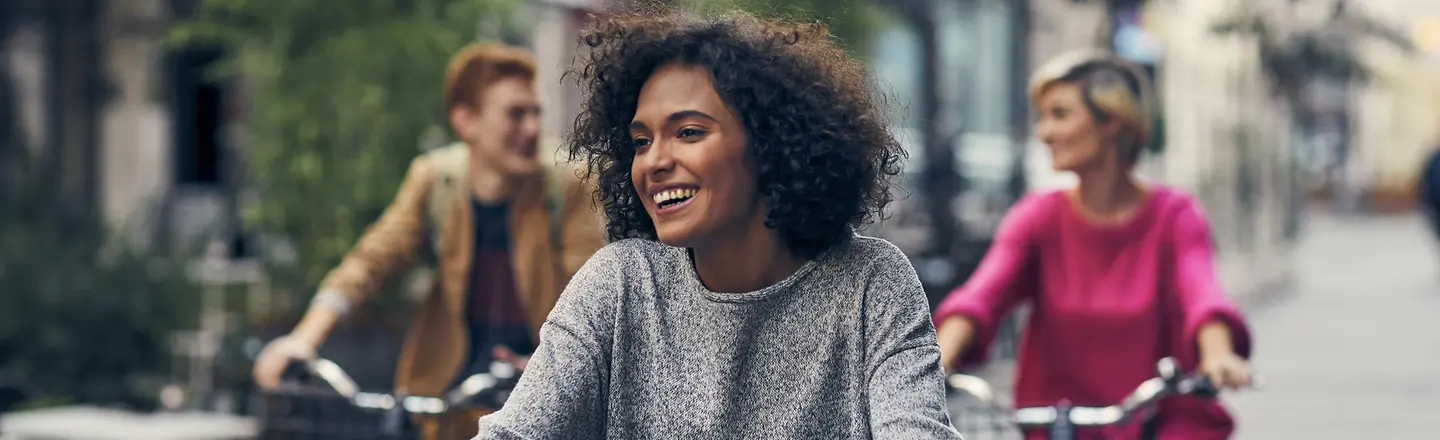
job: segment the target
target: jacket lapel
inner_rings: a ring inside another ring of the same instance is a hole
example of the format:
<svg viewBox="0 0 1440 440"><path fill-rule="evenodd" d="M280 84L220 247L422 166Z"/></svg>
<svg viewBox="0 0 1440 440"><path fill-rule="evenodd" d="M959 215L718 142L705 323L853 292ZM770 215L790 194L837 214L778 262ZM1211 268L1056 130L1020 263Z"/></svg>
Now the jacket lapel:
<svg viewBox="0 0 1440 440"><path fill-rule="evenodd" d="M516 290L520 306L533 333L537 332L553 304L553 300L546 302L546 298L554 296L551 292L555 289L555 274L552 238L549 232L549 214L545 206L546 190L542 172L528 180L512 202L509 223L511 238L511 267L515 274Z"/></svg>
<svg viewBox="0 0 1440 440"><path fill-rule="evenodd" d="M469 276L473 265L474 239L473 213L469 201L469 185L467 180L462 178L460 182L461 191L454 191L455 195L450 202L453 206L442 228L442 237L449 238L442 241L442 257L439 262L443 276L442 287L448 310L452 311L456 319L464 319Z"/></svg>
<svg viewBox="0 0 1440 440"><path fill-rule="evenodd" d="M555 279L556 274L554 249L548 226L550 218L545 206L546 184L540 174L533 178L527 179L510 203L509 219L511 270L513 271L517 298L532 332L536 334L558 295ZM474 221L469 199L468 182L461 181L463 191L455 191L456 197L450 202L455 204L442 228L443 237L441 265L443 289L447 308L453 312L456 319L465 319L466 298L468 294L470 274L474 263Z"/></svg>

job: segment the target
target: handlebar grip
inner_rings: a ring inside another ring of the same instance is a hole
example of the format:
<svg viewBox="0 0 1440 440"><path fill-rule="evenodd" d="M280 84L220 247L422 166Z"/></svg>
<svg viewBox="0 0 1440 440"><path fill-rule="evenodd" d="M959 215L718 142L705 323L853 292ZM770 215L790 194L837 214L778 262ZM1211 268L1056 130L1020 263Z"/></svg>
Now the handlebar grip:
<svg viewBox="0 0 1440 440"><path fill-rule="evenodd" d="M313 374L310 368L304 361L296 360L288 364L281 374L281 378L282 382L299 383L309 381Z"/></svg>
<svg viewBox="0 0 1440 440"><path fill-rule="evenodd" d="M1192 383L1191 390L1187 393L1189 394L1201 397L1212 398L1217 397L1220 391L1216 385L1212 382L1208 376L1200 375Z"/></svg>

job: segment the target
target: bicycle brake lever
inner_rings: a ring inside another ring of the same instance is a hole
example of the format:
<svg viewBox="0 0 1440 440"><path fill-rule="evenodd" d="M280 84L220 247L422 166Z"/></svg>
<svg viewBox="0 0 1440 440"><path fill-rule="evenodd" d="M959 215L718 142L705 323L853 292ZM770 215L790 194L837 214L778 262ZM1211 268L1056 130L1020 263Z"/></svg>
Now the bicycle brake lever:
<svg viewBox="0 0 1440 440"><path fill-rule="evenodd" d="M1218 395L1220 391L1208 377L1203 375L1189 381L1183 382L1181 389L1176 390L1182 394L1188 394L1208 398L1212 398Z"/></svg>
<svg viewBox="0 0 1440 440"><path fill-rule="evenodd" d="M964 374L953 374L947 377L947 388L950 390L963 392L972 396L985 403L994 403L996 397L994 392L987 382L978 377Z"/></svg>
<svg viewBox="0 0 1440 440"><path fill-rule="evenodd" d="M311 363L311 369L315 374L328 383L334 388L337 393L347 398L353 398L359 391L359 387L338 365L331 361L322 358L316 360Z"/></svg>
<svg viewBox="0 0 1440 440"><path fill-rule="evenodd" d="M495 377L489 374L481 373L477 373L467 378L446 396L447 403L451 405L458 405L472 399L488 390L493 389L498 383Z"/></svg>

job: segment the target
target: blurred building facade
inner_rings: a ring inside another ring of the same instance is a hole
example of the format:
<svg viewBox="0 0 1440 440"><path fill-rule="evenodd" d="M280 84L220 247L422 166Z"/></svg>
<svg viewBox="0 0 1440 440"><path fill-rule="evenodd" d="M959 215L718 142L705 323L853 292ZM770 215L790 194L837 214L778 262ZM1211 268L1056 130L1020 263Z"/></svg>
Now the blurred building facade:
<svg viewBox="0 0 1440 440"><path fill-rule="evenodd" d="M100 157L96 144L99 136L97 111L112 93L100 76L102 65L96 55L100 53L98 24L101 20L102 6L98 1L69 1L16 0L0 2L0 73L8 80L0 97L6 119L1 125L4 147L11 153L22 154L38 165L37 172L49 180L47 184L56 188L63 203L75 209L83 209L92 205L100 198L94 181Z"/></svg>
<svg viewBox="0 0 1440 440"><path fill-rule="evenodd" d="M233 109L232 87L207 79L203 70L220 56L217 49L176 50L164 48L164 36L172 18L194 7L194 1L174 0L19 0L0 3L0 15L7 23L0 44L6 74L17 93L15 101L20 118L21 144L61 186L64 199L81 210L97 212L135 244L143 248L168 240L163 231L184 237L195 237L233 226L226 221L233 216L233 200L228 191L234 181L226 132Z"/></svg>
<svg viewBox="0 0 1440 440"><path fill-rule="evenodd" d="M0 67L13 85L5 101L14 103L16 142L9 142L44 164L71 205L100 213L112 226L122 229L132 245L144 248L212 239L237 240L236 203L239 168L230 128L244 101L242 81L216 82L204 73L223 53L221 48L173 48L163 43L169 24L194 12L197 0L14 0L0 3ZM573 120L580 96L574 85L563 85L560 76L574 55L576 36L586 13L601 2L590 0L536 0L526 3L526 16L534 21L533 33L523 42L534 48L541 68L542 99L549 110L543 123L546 134L555 137Z"/></svg>
<svg viewBox="0 0 1440 440"><path fill-rule="evenodd" d="M1284 26L1286 1L1227 0L1223 1L1180 1L1152 11L1168 24L1164 32L1168 58L1160 69L1159 82L1167 124L1166 150L1163 159L1166 181L1195 192L1205 204L1217 246L1223 285L1231 295L1249 295L1288 280L1292 260L1290 250L1297 237L1303 197L1300 169L1293 140L1296 129L1286 103L1269 89L1268 78L1260 62L1258 41L1244 37L1215 35L1212 25L1245 7L1260 10Z"/></svg>
<svg viewBox="0 0 1440 440"><path fill-rule="evenodd" d="M1428 153L1440 146L1440 2L1425 0L1369 0L1362 2L1352 1L1351 9L1389 27L1407 39L1415 48L1416 54L1405 54L1394 45L1373 38L1356 41L1362 60L1375 75L1368 83L1351 85L1343 99L1351 111L1349 140L1354 149L1348 169L1352 184L1361 188L1370 195L1376 208L1392 208L1410 201L1420 164Z"/></svg>

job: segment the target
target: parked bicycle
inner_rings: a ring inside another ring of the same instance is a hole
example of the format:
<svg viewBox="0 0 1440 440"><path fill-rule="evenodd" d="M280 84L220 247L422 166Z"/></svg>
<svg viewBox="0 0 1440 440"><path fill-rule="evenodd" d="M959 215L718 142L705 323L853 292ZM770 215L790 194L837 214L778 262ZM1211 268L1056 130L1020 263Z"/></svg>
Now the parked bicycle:
<svg viewBox="0 0 1440 440"><path fill-rule="evenodd" d="M957 427L967 438L988 439L1023 439L1022 429L1043 429L1049 440L1076 440L1078 427L1113 427L1137 423L1143 426L1154 416L1153 407L1166 396L1189 395L1212 398L1218 395L1219 390L1203 375L1182 373L1173 358L1163 358L1157 364L1157 377L1144 381L1118 404L1102 407L1075 406L1064 401L1052 406L1028 407L1011 410L1002 405L994 388L982 378L963 374L952 374L947 379L947 388L950 392L967 394L982 404L963 419L972 420L989 416L990 422ZM1140 440L1153 440L1155 433L1147 429L1141 429ZM1258 377L1252 380L1252 384L1258 384Z"/></svg>
<svg viewBox="0 0 1440 440"><path fill-rule="evenodd" d="M492 362L489 372L471 375L441 396L416 396L363 391L339 365L326 358L294 364L285 372L283 386L267 394L262 416L261 440L296 439L332 440L420 440L433 438L438 417L459 409L497 410L503 406L518 381L518 373L513 365L502 362Z"/></svg>

